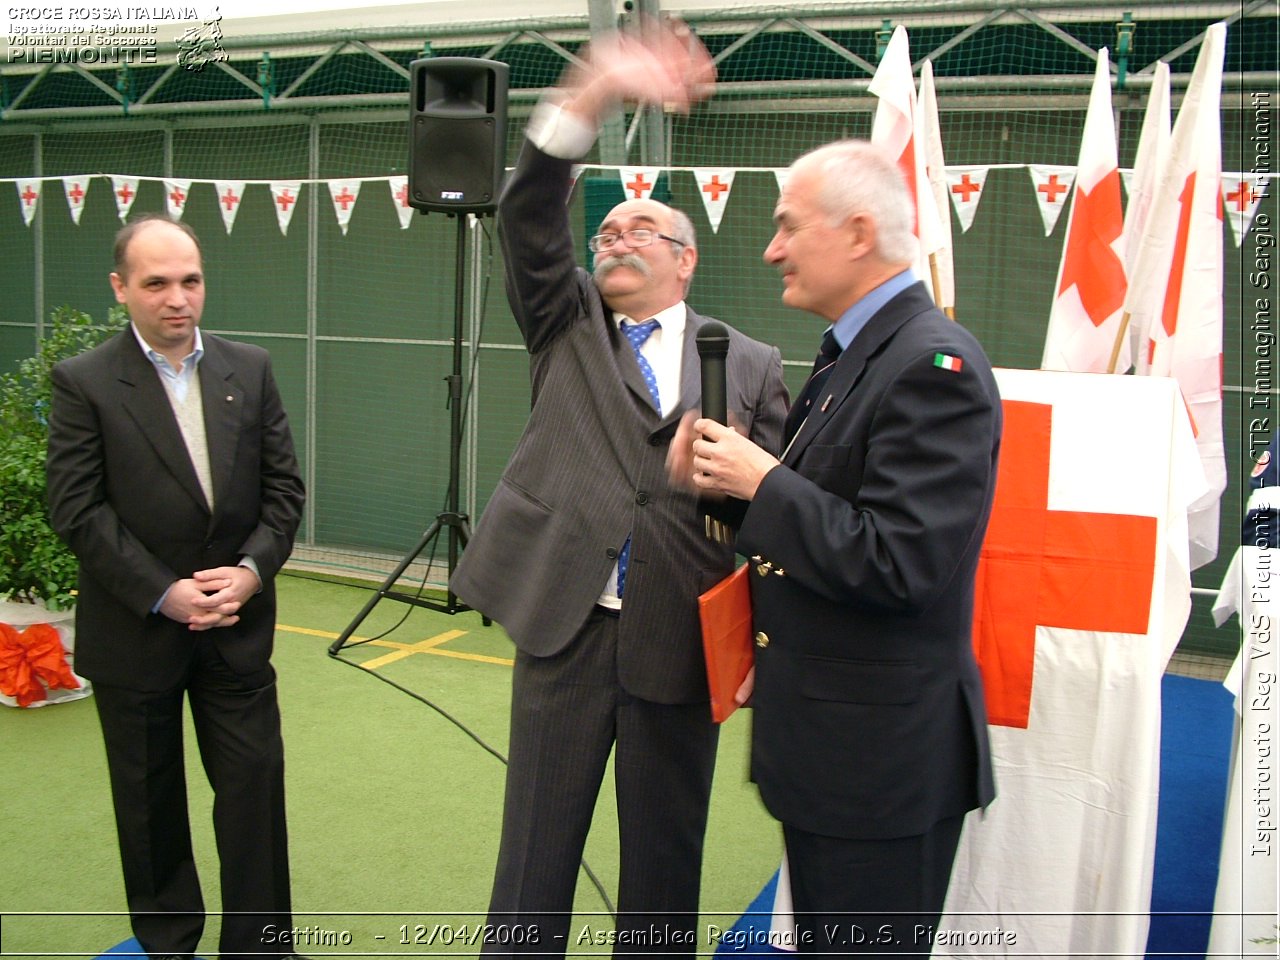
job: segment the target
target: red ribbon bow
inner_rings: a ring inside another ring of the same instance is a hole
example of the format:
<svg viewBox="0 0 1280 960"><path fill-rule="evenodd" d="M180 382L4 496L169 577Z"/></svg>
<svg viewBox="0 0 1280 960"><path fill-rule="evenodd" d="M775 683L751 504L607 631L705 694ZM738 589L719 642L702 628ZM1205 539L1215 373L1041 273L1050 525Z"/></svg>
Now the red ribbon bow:
<svg viewBox="0 0 1280 960"><path fill-rule="evenodd" d="M15 698L21 708L46 699L46 689L79 689L81 685L68 664L60 637L56 629L48 623L33 624L20 633L11 625L0 622L0 693Z"/></svg>

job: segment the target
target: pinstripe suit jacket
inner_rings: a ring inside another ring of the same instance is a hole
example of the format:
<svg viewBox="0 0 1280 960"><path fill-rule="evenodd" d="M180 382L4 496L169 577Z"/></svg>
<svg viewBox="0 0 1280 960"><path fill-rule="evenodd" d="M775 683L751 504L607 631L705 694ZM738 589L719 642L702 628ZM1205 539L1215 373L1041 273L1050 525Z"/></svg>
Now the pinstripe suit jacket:
<svg viewBox="0 0 1280 960"><path fill-rule="evenodd" d="M628 693L659 703L690 703L708 699L695 597L733 569L732 549L707 539L696 496L668 487L665 468L666 449L683 413L700 405L700 372L694 336L707 319L688 311L678 404L665 418L654 409L632 349L616 326L590 275L576 266L564 193L571 165L527 144L498 205L509 300L531 358L532 406L529 422L451 580L452 589L464 602L500 622L523 652L548 657L565 648L585 623L629 534L632 541L625 599L619 625L619 676ZM729 415L762 447L778 451L786 404L779 351L731 330L726 366Z"/></svg>

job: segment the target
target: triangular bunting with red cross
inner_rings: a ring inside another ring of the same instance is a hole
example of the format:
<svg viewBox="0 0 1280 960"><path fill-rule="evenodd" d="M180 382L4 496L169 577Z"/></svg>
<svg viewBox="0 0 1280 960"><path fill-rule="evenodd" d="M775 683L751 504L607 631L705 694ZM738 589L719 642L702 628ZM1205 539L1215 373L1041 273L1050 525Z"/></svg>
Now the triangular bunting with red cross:
<svg viewBox="0 0 1280 960"><path fill-rule="evenodd" d="M164 179L163 186L165 193L166 209L170 217L176 220L182 220L189 197L191 181L187 179Z"/></svg>
<svg viewBox="0 0 1280 960"><path fill-rule="evenodd" d="M1028 165L1028 171L1032 179L1035 196L1041 215L1046 237L1052 233L1074 185L1075 167L1058 165Z"/></svg>
<svg viewBox="0 0 1280 960"><path fill-rule="evenodd" d="M244 198L245 181L213 181L219 210L227 233L230 234Z"/></svg>
<svg viewBox="0 0 1280 960"><path fill-rule="evenodd" d="M287 231L299 201L302 185L300 181L276 181L268 183L277 217L278 225L282 234L287 236Z"/></svg>
<svg viewBox="0 0 1280 960"><path fill-rule="evenodd" d="M25 225L30 226L38 205L42 183L41 179L21 179L16 182L20 207Z"/></svg>
<svg viewBox="0 0 1280 960"><path fill-rule="evenodd" d="M979 204L984 196L985 183L990 169L988 166L948 166L946 172L950 197L963 233L971 227Z"/></svg>
<svg viewBox="0 0 1280 960"><path fill-rule="evenodd" d="M645 166L647 167L622 167L619 171L620 179L626 199L649 199L661 171L659 167Z"/></svg>
<svg viewBox="0 0 1280 960"><path fill-rule="evenodd" d="M730 168L698 168L693 171L713 233L717 232L725 210L736 171Z"/></svg>
<svg viewBox="0 0 1280 960"><path fill-rule="evenodd" d="M1270 177L1264 174L1252 173L1223 175L1222 182L1223 198L1228 221L1231 225L1233 239L1236 247L1240 246L1248 232L1259 204L1266 194Z"/></svg>
<svg viewBox="0 0 1280 960"><path fill-rule="evenodd" d="M334 209L339 225L344 236L347 232L352 214L361 186L361 180L347 180L343 181L335 180L328 183Z"/></svg>
<svg viewBox="0 0 1280 960"><path fill-rule="evenodd" d="M388 181L393 203L399 218L401 229L408 229L415 209L409 204L409 194L407 184L407 176L390 177Z"/></svg>
<svg viewBox="0 0 1280 960"><path fill-rule="evenodd" d="M72 220L75 224L79 225L84 206L84 200L90 180L90 178L81 176L62 177L64 190Z"/></svg>
<svg viewBox="0 0 1280 960"><path fill-rule="evenodd" d="M119 219L124 223L137 196L139 181L138 177L112 175L111 180L116 202Z"/></svg>

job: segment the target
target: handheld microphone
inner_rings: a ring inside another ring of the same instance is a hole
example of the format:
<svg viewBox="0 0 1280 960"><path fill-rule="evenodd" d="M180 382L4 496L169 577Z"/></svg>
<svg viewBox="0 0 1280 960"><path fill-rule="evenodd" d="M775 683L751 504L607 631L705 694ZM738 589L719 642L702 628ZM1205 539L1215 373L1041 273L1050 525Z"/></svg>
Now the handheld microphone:
<svg viewBox="0 0 1280 960"><path fill-rule="evenodd" d="M727 426L727 399L725 359L729 348L729 330L719 321L710 321L701 327L696 336L696 346L701 362L702 416Z"/></svg>
<svg viewBox="0 0 1280 960"><path fill-rule="evenodd" d="M696 335L696 346L700 358L702 393L702 416L727 426L726 356L729 348L729 331L723 324L717 321L710 321L702 326ZM708 514L704 514L705 534L708 538L723 543L731 542L732 528Z"/></svg>

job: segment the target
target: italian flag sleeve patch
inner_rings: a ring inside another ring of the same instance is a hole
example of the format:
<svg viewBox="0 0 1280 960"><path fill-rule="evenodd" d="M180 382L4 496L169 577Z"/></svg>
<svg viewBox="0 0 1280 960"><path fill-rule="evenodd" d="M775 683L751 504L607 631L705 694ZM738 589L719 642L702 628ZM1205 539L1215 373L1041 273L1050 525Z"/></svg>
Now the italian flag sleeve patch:
<svg viewBox="0 0 1280 960"><path fill-rule="evenodd" d="M962 369L962 359L958 356L936 353L933 362L934 366L948 371L957 372Z"/></svg>

